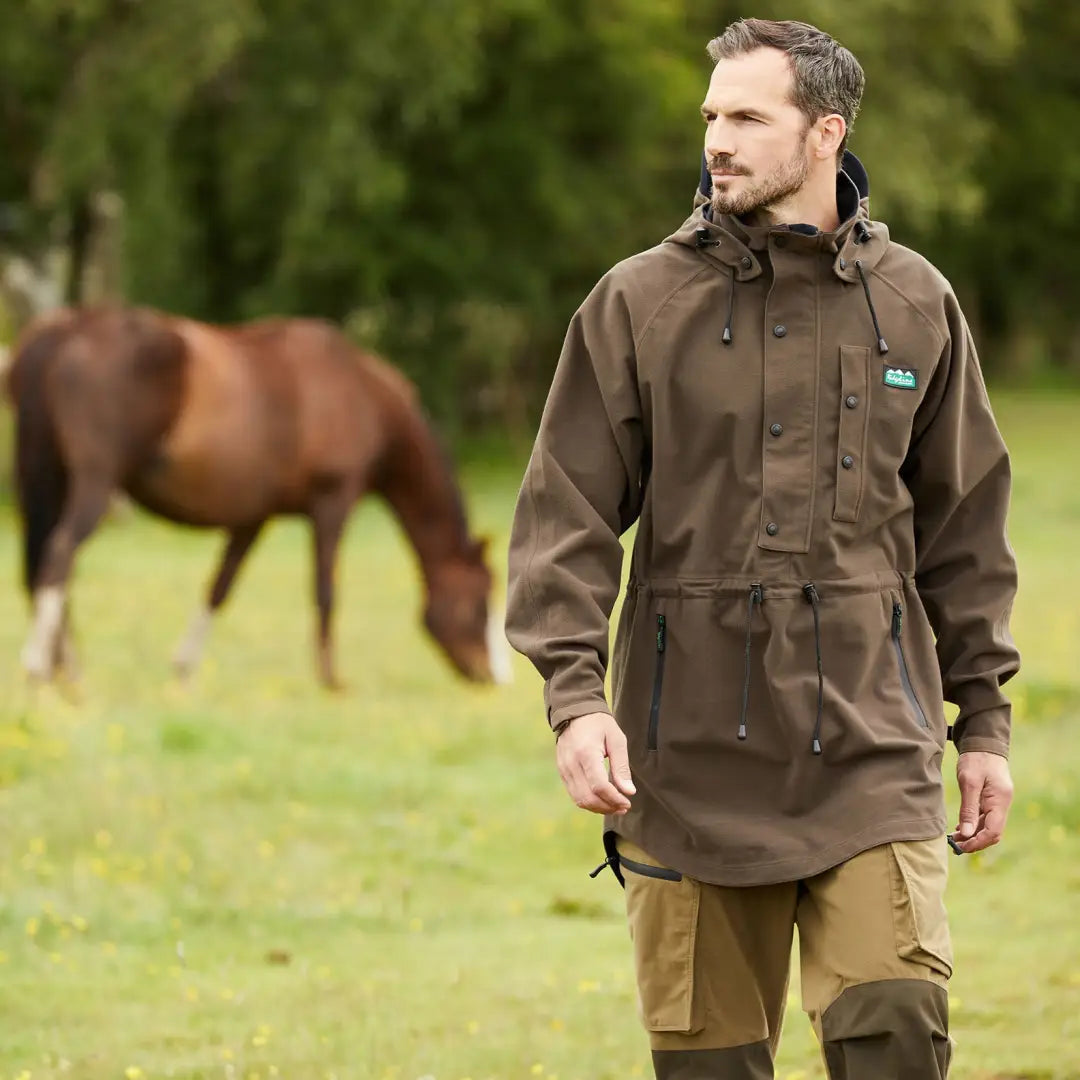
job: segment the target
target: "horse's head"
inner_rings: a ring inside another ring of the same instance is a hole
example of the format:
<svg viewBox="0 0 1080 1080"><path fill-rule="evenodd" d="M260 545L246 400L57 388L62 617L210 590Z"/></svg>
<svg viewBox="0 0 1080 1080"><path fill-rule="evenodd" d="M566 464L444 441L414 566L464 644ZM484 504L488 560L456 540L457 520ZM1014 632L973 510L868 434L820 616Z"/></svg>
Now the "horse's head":
<svg viewBox="0 0 1080 1080"><path fill-rule="evenodd" d="M424 615L425 626L444 651L455 668L468 679L478 682L505 682L509 680L509 657L499 618L488 606L493 578L485 560L487 540L469 541L463 553L443 563L429 579L428 603Z"/></svg>

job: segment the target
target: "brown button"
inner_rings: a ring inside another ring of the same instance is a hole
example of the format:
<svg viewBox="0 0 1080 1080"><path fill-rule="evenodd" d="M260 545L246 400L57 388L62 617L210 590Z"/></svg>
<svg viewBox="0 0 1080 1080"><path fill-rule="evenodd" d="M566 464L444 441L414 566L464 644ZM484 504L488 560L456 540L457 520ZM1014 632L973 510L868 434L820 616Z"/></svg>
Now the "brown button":
<svg viewBox="0 0 1080 1080"><path fill-rule="evenodd" d="M779 526L773 522L769 522L766 526L766 531L769 536L776 536L779 531Z"/></svg>
<svg viewBox="0 0 1080 1080"><path fill-rule="evenodd" d="M784 429L782 425L778 423L774 423L770 428L770 431L773 436L777 437L783 434Z"/></svg>
<svg viewBox="0 0 1080 1080"><path fill-rule="evenodd" d="M752 268L753 262L750 256L745 256L740 260L742 268L748 270Z"/></svg>
<svg viewBox="0 0 1080 1080"><path fill-rule="evenodd" d="M842 466L846 469L850 469L854 467L855 462L853 457L849 455L843 457L841 462Z"/></svg>
<svg viewBox="0 0 1080 1080"><path fill-rule="evenodd" d="M773 327L773 333L775 337L780 338L784 337L787 332L787 328L783 324L779 324Z"/></svg>
<svg viewBox="0 0 1080 1080"><path fill-rule="evenodd" d="M848 395L845 400L845 404L847 408L852 409L856 408L859 402L857 395Z"/></svg>

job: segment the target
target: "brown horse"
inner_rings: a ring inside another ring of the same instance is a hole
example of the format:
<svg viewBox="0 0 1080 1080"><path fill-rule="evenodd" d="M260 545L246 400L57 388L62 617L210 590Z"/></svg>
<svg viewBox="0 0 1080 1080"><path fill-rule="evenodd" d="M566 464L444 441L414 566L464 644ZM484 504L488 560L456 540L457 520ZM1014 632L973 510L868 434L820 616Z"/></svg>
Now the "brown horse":
<svg viewBox="0 0 1080 1080"><path fill-rule="evenodd" d="M459 489L408 380L388 365L356 349L334 327L314 320L274 319L223 329L149 310L100 309L59 311L31 325L16 348L8 383L16 409L16 481L24 529L24 575L35 617L22 662L30 674L42 679L73 665L66 593L76 548L93 532L118 487L144 507L175 522L226 529L228 541L207 600L173 659L182 676L194 671L213 614L223 603L245 556L271 515L304 514L313 522L320 678L329 686L337 686L331 644L334 568L339 541L352 506L367 492L379 493L390 504L415 550L428 594L423 622L458 671L473 681L489 681L503 674L507 660L487 604L492 582L485 560L486 542L470 539Z"/></svg>

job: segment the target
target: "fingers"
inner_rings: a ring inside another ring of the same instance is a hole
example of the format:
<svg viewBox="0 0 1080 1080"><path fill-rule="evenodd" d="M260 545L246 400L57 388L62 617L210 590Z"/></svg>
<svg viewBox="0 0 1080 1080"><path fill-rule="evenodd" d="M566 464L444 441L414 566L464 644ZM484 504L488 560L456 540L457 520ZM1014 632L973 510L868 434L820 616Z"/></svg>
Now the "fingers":
<svg viewBox="0 0 1080 1080"><path fill-rule="evenodd" d="M960 754L957 771L957 777L961 795L959 823L955 837L961 850L966 853L981 851L996 844L1002 839L1013 794L1013 787L1006 758L981 751Z"/></svg>
<svg viewBox="0 0 1080 1080"><path fill-rule="evenodd" d="M625 737L609 715L588 716L575 721L557 743L557 759L562 780L570 796L578 807L599 814L623 814L631 807L627 795L634 792L628 762ZM605 756L611 756L613 777L609 777L605 764Z"/></svg>
<svg viewBox="0 0 1080 1080"><path fill-rule="evenodd" d="M586 796L584 801L578 801L578 806L599 813L625 813L629 808L630 802L615 786L609 778L601 751L583 755L579 760L580 774L584 782Z"/></svg>
<svg viewBox="0 0 1080 1080"><path fill-rule="evenodd" d="M958 778L961 800L956 836L961 841L969 839L976 834L980 808L980 800L984 779L982 773L974 772L959 772Z"/></svg>
<svg viewBox="0 0 1080 1080"><path fill-rule="evenodd" d="M979 826L973 837L959 844L964 853L973 853L990 847L1000 842L1003 835L1007 816L1007 810L1003 808L995 808L988 811L979 822Z"/></svg>
<svg viewBox="0 0 1080 1080"><path fill-rule="evenodd" d="M637 792L631 777L626 738L620 729L616 728L607 735L606 746L610 769L611 779L613 783L623 795L629 796Z"/></svg>

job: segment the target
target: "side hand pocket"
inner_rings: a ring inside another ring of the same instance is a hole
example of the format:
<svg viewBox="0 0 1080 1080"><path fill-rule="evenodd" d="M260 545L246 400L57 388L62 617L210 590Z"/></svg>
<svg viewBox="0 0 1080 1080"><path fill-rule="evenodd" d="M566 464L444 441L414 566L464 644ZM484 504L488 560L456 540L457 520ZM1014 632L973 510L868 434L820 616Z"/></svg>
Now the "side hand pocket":
<svg viewBox="0 0 1080 1080"><path fill-rule="evenodd" d="M639 847L619 837L618 854L626 886L625 894L630 932L634 947L641 1019L647 1030L657 1032L695 1033L704 1027L699 1008L695 1008L695 956L701 883L660 865Z"/></svg>

